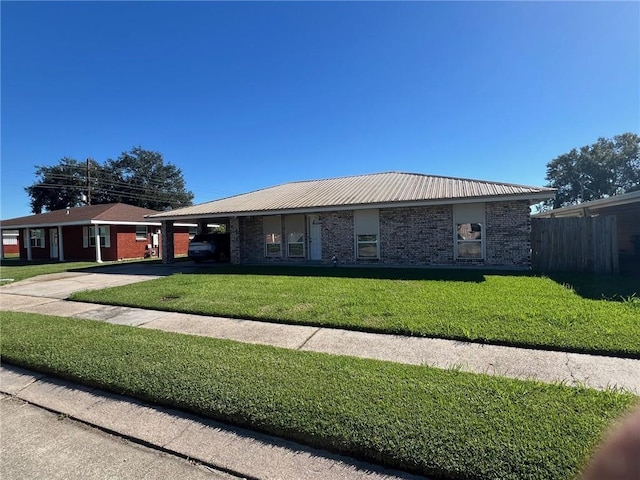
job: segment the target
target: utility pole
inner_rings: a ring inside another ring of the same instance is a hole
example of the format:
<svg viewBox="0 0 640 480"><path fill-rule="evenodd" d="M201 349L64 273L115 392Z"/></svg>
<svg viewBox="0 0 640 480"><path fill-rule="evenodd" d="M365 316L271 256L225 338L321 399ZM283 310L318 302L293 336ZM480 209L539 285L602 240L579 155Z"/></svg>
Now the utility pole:
<svg viewBox="0 0 640 480"><path fill-rule="evenodd" d="M90 158L86 158L86 171L87 191L87 205L91 205L91 184L90 179L91 181L90 174Z"/></svg>

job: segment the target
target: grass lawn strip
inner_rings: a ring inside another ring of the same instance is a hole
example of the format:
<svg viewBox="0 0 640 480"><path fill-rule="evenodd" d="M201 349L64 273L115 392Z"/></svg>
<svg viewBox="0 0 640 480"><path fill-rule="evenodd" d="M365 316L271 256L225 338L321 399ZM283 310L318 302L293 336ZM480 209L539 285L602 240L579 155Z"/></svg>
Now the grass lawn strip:
<svg viewBox="0 0 640 480"><path fill-rule="evenodd" d="M127 395L192 412L384 464L439 478L476 479L569 479L576 475L605 428L639 400L631 394L507 379L456 371L299 351L113 325L99 322L11 312L2 312L1 360Z"/></svg>
<svg viewBox="0 0 640 480"><path fill-rule="evenodd" d="M100 265L93 262L74 262L28 261L17 259L9 259L1 261L0 270L0 277L5 280L2 285L41 275L48 274L65 272L71 270L87 268L95 268ZM106 262L101 266L107 266L112 265L116 262ZM6 281L6 279L11 279L11 281Z"/></svg>
<svg viewBox="0 0 640 480"><path fill-rule="evenodd" d="M424 271L389 270L315 269L330 276L292 274L292 269L270 270L275 274L258 274L240 268L218 270L216 274L180 274L134 285L73 294L75 300L209 315L325 326L406 335L427 336L512 345L634 357L640 357L640 299L636 296L627 301L583 298L575 289L544 277L516 274L486 274L476 271L429 272L426 278ZM352 275L375 274L384 278L359 278Z"/></svg>

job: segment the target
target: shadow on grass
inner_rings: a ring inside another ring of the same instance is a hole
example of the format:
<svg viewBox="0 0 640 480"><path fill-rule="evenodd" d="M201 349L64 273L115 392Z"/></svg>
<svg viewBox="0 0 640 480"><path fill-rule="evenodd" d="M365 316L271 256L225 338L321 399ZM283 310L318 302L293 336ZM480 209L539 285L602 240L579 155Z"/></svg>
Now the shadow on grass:
<svg viewBox="0 0 640 480"><path fill-rule="evenodd" d="M350 266L340 266L336 267L323 265L310 266L306 265L239 265L208 263L194 263L185 258L168 265L162 264L162 259L154 259L107 265L99 265L68 270L112 274L169 276L177 273L209 275L248 275L375 279L448 281L481 283L485 281L487 275L510 277L546 277L559 284L574 290L576 294L586 299L620 301L640 297L640 283L637 278L625 276L607 276L578 273L546 273L516 270L465 268Z"/></svg>
<svg viewBox="0 0 640 480"><path fill-rule="evenodd" d="M637 278L622 276L609 276L590 274L568 273L549 273L544 275L559 284L572 288L579 296L588 299L598 300L625 301L632 298L640 298L640 282Z"/></svg>

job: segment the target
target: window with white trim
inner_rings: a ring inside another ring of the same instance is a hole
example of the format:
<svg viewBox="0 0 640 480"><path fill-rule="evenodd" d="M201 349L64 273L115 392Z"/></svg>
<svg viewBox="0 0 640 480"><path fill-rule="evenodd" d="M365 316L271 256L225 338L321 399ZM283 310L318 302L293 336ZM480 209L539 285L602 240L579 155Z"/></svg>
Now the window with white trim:
<svg viewBox="0 0 640 480"><path fill-rule="evenodd" d="M484 242L485 232L485 207L483 202L478 204L468 204L454 205L454 251L456 259L467 260L481 260L485 258L485 246Z"/></svg>
<svg viewBox="0 0 640 480"><path fill-rule="evenodd" d="M83 247L86 248L91 247L95 247L96 244L95 239L95 226L89 227L83 227ZM100 239L100 247L110 247L110 228L107 224L107 226L98 226L98 232Z"/></svg>
<svg viewBox="0 0 640 480"><path fill-rule="evenodd" d="M305 219L304 215L289 215L285 217L285 224L287 243L287 257L305 257L305 236L304 232L305 224Z"/></svg>
<svg viewBox="0 0 640 480"><path fill-rule="evenodd" d="M139 241L147 241L148 239L148 233L147 226L145 225L137 225L136 228L136 240Z"/></svg>
<svg viewBox="0 0 640 480"><path fill-rule="evenodd" d="M45 248L45 244L44 229L40 228L36 229L29 229L30 239L30 243L32 248ZM27 248L27 242L26 229L24 234L25 242L25 248Z"/></svg>
<svg viewBox="0 0 640 480"><path fill-rule="evenodd" d="M379 209L368 209L366 210L355 210L354 215L356 251L356 255L358 259L366 259L379 258Z"/></svg>
<svg viewBox="0 0 640 480"><path fill-rule="evenodd" d="M263 217L263 237L265 240L265 257L278 257L282 256L282 224L280 215L276 215L274 216L269 216Z"/></svg>

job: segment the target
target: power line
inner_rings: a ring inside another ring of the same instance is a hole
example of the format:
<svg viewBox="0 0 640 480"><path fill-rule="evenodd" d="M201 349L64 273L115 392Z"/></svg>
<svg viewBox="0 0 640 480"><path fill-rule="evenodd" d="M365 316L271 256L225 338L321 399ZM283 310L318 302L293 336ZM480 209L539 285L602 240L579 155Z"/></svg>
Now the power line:
<svg viewBox="0 0 640 480"><path fill-rule="evenodd" d="M133 188L136 189L144 189L146 185L154 188L158 188L167 186L167 182L157 181L148 181L143 185L138 185L132 184L126 181L110 180L109 179L105 180L98 177L94 179L99 183L104 183L109 185L113 185ZM65 174L50 174L45 177L50 179L71 180L76 180L80 182L84 182L85 177L79 177L71 175Z"/></svg>
<svg viewBox="0 0 640 480"><path fill-rule="evenodd" d="M120 197L137 200L154 201L161 200L162 196L157 195L153 194L146 195L141 193L127 192L122 192L118 191L114 192L108 192L110 191L102 188L113 197ZM35 186L35 188L50 189L54 189L67 188L77 190L82 188L78 185L50 184L42 183ZM167 197L171 196L171 192L165 193L166 198Z"/></svg>

